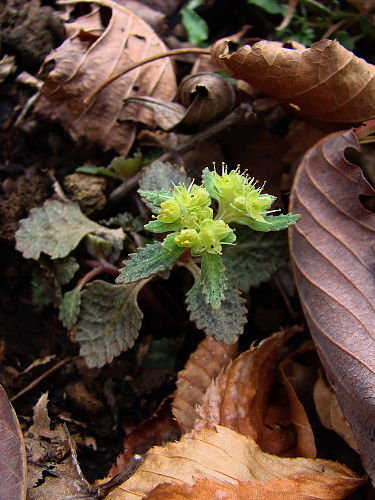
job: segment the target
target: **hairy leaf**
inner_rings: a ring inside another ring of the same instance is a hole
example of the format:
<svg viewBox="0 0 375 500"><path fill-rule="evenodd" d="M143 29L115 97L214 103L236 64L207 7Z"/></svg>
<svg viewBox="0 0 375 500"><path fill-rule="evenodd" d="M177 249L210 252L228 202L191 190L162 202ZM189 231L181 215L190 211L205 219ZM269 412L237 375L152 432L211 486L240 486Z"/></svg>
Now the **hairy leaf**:
<svg viewBox="0 0 375 500"><path fill-rule="evenodd" d="M130 258L124 262L124 267L120 269L120 273L116 281L118 283L128 283L136 281L164 271L172 269L176 261L185 250L184 248L179 248L175 250L170 250L163 247L161 242L155 242L141 248L135 253L131 254Z"/></svg>
<svg viewBox="0 0 375 500"><path fill-rule="evenodd" d="M225 273L225 268L221 256L217 254L211 254L204 252L201 259L201 281L203 293L206 299L206 302L214 309L218 309L225 297L224 293L227 286L227 281Z"/></svg>
<svg viewBox="0 0 375 500"><path fill-rule="evenodd" d="M284 47L281 43L262 40L252 45L245 45L232 53L229 40L219 40L213 47L212 51L215 59L229 75L246 81L263 93L298 107L304 115L319 121L356 123L375 118L375 67L344 48L337 41L323 40L314 44L309 49Z"/></svg>
<svg viewBox="0 0 375 500"><path fill-rule="evenodd" d="M75 274L78 270L80 266L77 261L73 256L68 256L62 259L54 259L53 263L56 269L56 275L58 282L62 285L68 284L73 278Z"/></svg>
<svg viewBox="0 0 375 500"><path fill-rule="evenodd" d="M41 90L42 96L35 109L38 113L49 119L59 121L68 131L74 140L79 141L83 139L100 144L105 150L113 149L125 156L129 150L135 138L136 122L141 122L150 126L154 125L152 113L143 106L136 103L124 104L124 99L131 96L146 95L171 100L176 92L176 80L172 62L167 58L152 62L122 76L103 88L101 86L124 68L145 58L165 51L166 47L153 29L136 14L117 2L110 0L97 0L95 4L108 7L112 11L108 24L104 27L98 7L93 7L90 14L76 19L75 24L78 28L60 46L47 56L44 62L44 68L53 62L53 66Z"/></svg>
<svg viewBox="0 0 375 500"><path fill-rule="evenodd" d="M290 232L291 253L297 286L307 320L319 354L344 416L348 420L356 440L367 472L375 479L374 433L375 423L375 352L374 333L375 317L374 306L375 302L374 269L375 215L364 208L359 199L361 195L374 196L374 191L364 178L360 168L347 161L344 155L345 149L349 147L358 148L358 141L353 131L331 134L313 146L305 155L299 167L292 192L291 207L302 214L301 220Z"/></svg>
<svg viewBox="0 0 375 500"><path fill-rule="evenodd" d="M220 308L216 310L206 303L201 284L197 279L195 283L186 295L186 300L187 308L190 313L190 319L195 323L197 327L205 331L208 335L212 335L215 339L229 344L234 343L243 332L244 326L246 322L246 316L247 310L245 304L245 300L241 297L241 293L237 288L229 287L225 292L225 297L221 304Z"/></svg>
<svg viewBox="0 0 375 500"><path fill-rule="evenodd" d="M263 232L278 231L285 229L296 223L300 218L300 214L289 213L276 216L265 216L264 218L266 222L260 222L248 217L246 224L247 225L254 230Z"/></svg>
<svg viewBox="0 0 375 500"><path fill-rule="evenodd" d="M0 498L4 500L26 500L26 455L24 442L21 429L15 412L9 401L6 392L0 384Z"/></svg>
<svg viewBox="0 0 375 500"><path fill-rule="evenodd" d="M204 395L211 382L215 379L222 369L228 365L235 355L237 351L237 344L233 344L229 345L216 340L212 337L208 336L201 342L196 349L190 356L183 370L179 371L176 386L177 388L174 395L172 408L174 417L176 418L184 433L189 431L193 428L195 421L198 417L196 409L201 402Z"/></svg>
<svg viewBox="0 0 375 500"><path fill-rule="evenodd" d="M231 283L243 291L247 291L252 287L256 287L261 283L269 280L272 274L284 265L288 259L287 235L283 233L267 233L255 231L251 231L239 226L236 230L237 239L236 246L223 248L223 259L226 271L226 275Z"/></svg>
<svg viewBox="0 0 375 500"><path fill-rule="evenodd" d="M306 500L312 499L337 500L344 498L361 485L364 481L344 465L326 460L302 458L282 458L264 453L253 440L225 427L218 426L214 429L206 429L184 435L179 442L153 447L147 454L145 460L133 475L108 495L105 500L134 500L145 497L152 489L159 485L191 486L198 480L202 479L218 483L220 488L224 485L235 485L239 482L247 482L247 487L254 494L250 499L261 499L269 500L287 498ZM214 488L211 498L238 498L235 496L223 496L221 492L216 496ZM199 496L188 496L183 498L202 498ZM182 498L166 496L165 498Z"/></svg>
<svg viewBox="0 0 375 500"><path fill-rule="evenodd" d="M137 305L137 295L143 284L115 285L103 281L97 280L89 284L82 293L81 300L81 307L76 328L76 339L81 344L80 352L89 367L100 367L110 362L122 352L131 348L138 336L143 314Z"/></svg>
<svg viewBox="0 0 375 500"><path fill-rule="evenodd" d="M79 289L75 289L64 293L62 300L59 310L59 318L62 322L65 328L70 329L77 321L80 309L81 299L81 293Z"/></svg>

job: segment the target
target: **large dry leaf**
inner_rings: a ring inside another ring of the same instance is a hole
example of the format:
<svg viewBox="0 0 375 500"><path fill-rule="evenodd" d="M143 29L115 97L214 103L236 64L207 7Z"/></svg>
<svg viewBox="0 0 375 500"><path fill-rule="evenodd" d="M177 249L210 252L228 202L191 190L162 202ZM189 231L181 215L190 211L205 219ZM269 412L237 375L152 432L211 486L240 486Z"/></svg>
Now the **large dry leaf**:
<svg viewBox="0 0 375 500"><path fill-rule="evenodd" d="M288 498L342 499L357 488L363 481L345 466L331 461L300 458L282 458L264 453L254 441L226 427L216 426L216 429L206 429L184 435L178 443L170 443L163 447L154 447L147 454L144 462L130 478L108 495L107 500L137 500L144 497L157 486L164 483L190 486L200 479L235 485L239 482L252 482L254 495L259 484L258 498L274 499L273 495L282 488L287 495L299 493L300 497L284 496ZM262 496L268 487L267 497ZM201 498L194 495L190 498Z"/></svg>
<svg viewBox="0 0 375 500"><path fill-rule="evenodd" d="M22 500L26 498L26 458L25 447L21 430L16 414L8 399L6 392L0 384L0 498L3 500Z"/></svg>
<svg viewBox="0 0 375 500"><path fill-rule="evenodd" d="M314 44L308 49L283 47L280 43L262 40L252 45L245 45L232 53L229 40L221 40L213 46L212 55L228 74L236 78L244 80L253 85L261 92L298 107L306 117L329 122L361 122L375 117L375 66L369 64L341 46L337 41L323 40Z"/></svg>
<svg viewBox="0 0 375 500"><path fill-rule="evenodd" d="M131 96L146 95L169 100L173 98L176 92L176 84L175 75L171 61L167 58L147 64L119 78L97 93L103 83L126 66L145 58L165 51L166 47L149 25L134 13L112 0L97 0L96 4L108 6L113 10L109 25L104 29L100 24L100 19L97 13L78 19L74 24L79 27L82 19L82 27L73 31L72 35L57 49L50 54L44 63L44 68L53 63L54 67L41 89L42 97L35 110L50 119L59 121L76 141L83 139L100 144L105 149L114 149L125 156L135 139L135 121L153 125L151 112L144 107L134 103L124 107L124 99ZM125 123L119 123L119 120L129 120Z"/></svg>
<svg viewBox="0 0 375 500"><path fill-rule="evenodd" d="M200 417L196 422L194 428L198 430L207 427L212 427L217 424L224 425L254 439L263 451L283 456L304 456L314 458L316 454L314 437L305 412L294 391L284 375L280 374L278 366L286 341L299 329L295 328L275 334L261 342L258 346L243 353L231 363L227 369L223 371L209 387L204 395L202 404L197 410Z"/></svg>
<svg viewBox="0 0 375 500"><path fill-rule="evenodd" d="M302 161L295 179L290 209L302 214L301 220L290 230L291 251L297 286L308 323L320 357L336 395L343 414L350 424L368 473L375 479L374 431L375 427L375 317L374 306L375 302L374 269L375 216L364 208L359 199L360 195L374 196L374 192L358 167L348 162L344 156L345 149L351 147L358 148L358 141L353 131L331 135L319 142L307 152Z"/></svg>
<svg viewBox="0 0 375 500"><path fill-rule="evenodd" d="M200 404L207 389L213 380L231 360L235 356L237 349L237 344L227 344L218 341L209 335L200 343L194 353L191 354L183 370L178 373L178 378L176 383L177 389L174 396L173 405L173 414L184 432L190 431L193 427L198 415L195 408Z"/></svg>

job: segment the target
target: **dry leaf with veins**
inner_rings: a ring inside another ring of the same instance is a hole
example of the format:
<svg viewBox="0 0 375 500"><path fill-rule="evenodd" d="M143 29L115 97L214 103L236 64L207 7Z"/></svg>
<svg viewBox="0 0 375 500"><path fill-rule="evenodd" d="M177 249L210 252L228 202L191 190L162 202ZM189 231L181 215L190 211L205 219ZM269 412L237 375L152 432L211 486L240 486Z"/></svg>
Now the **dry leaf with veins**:
<svg viewBox="0 0 375 500"><path fill-rule="evenodd" d="M224 425L254 439L263 451L281 456L304 456L314 458L316 454L314 437L306 414L292 387L288 382L286 376L279 372L279 363L281 355L288 339L302 329L295 327L275 334L261 342L258 346L243 353L230 364L209 386L203 398L201 406L197 409L200 419L196 420L194 428L197 430L208 427L212 427L217 424Z"/></svg>
<svg viewBox="0 0 375 500"><path fill-rule="evenodd" d="M108 495L105 500L138 500L146 497L157 486L164 484L188 489L200 480L216 485L220 493L227 485L230 489L244 483L254 496L249 498L270 500L277 499L342 499L362 484L363 480L343 465L326 460L302 458L282 458L264 453L254 441L226 427L216 426L215 429L204 429L184 435L179 442L152 448L147 454L144 461L132 476ZM164 496L165 500L174 499L173 488ZM188 498L202 498L197 495L188 496ZM226 497L234 500L237 496ZM227 498L221 494L217 498Z"/></svg>
<svg viewBox="0 0 375 500"><path fill-rule="evenodd" d="M102 84L123 68L142 59L165 51L166 47L149 25L134 13L112 0L98 0L94 3L112 8L111 20L105 29L101 24L98 12L95 8L93 13L76 20L72 35L59 47L48 56L44 63L44 68L54 62L54 68L50 73L41 90L42 97L36 107L36 111L48 119L59 121L68 131L75 141L85 140L99 144L106 150L112 149L125 156L134 142L137 121L154 127L153 115L148 109L135 103L124 106L124 99L131 96L146 95L168 100L173 99L177 88L174 70L170 59L162 59L145 65L117 79L99 91Z"/></svg>
<svg viewBox="0 0 375 500"><path fill-rule="evenodd" d="M184 432L190 431L194 426L195 421L198 416L196 408L201 402L206 390L218 374L226 367L237 352L237 344L226 344L216 340L211 336L207 336L198 346L194 353L191 354L183 370L179 372L176 384L177 388L173 400L173 414Z"/></svg>
<svg viewBox="0 0 375 500"><path fill-rule="evenodd" d="M374 196L375 192L364 178L361 168L345 160L344 151L350 147L359 148L357 136L351 131L329 135L314 146L306 153L298 169L292 193L290 210L302 215L301 219L290 231L290 242L292 262L294 267L296 283L307 320L321 360L344 416L350 424L367 472L375 479L375 326L375 289L374 285L375 263L374 243L375 239L375 215L364 208L359 196Z"/></svg>
<svg viewBox="0 0 375 500"><path fill-rule="evenodd" d="M354 123L375 118L375 67L344 48L337 41L323 40L316 43L309 48L284 48L279 42L259 41L251 45L244 45L234 52L229 41L224 39L215 43L212 48L212 56L230 76L246 81L265 94L278 99L285 103L297 106L305 117L327 122Z"/></svg>

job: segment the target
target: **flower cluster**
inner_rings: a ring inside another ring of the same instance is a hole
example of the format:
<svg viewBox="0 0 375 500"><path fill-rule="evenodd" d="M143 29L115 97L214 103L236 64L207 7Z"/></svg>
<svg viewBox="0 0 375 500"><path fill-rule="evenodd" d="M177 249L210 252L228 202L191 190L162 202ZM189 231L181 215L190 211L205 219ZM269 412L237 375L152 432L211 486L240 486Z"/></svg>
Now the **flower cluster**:
<svg viewBox="0 0 375 500"><path fill-rule="evenodd" d="M223 244L234 244L236 237L230 223L244 224L261 231L268 231L273 229L271 219L278 219L267 215L276 197L262 193L263 188L256 187L256 182L245 174L241 174L238 168L229 172L224 165L220 176L217 172L205 169L203 173L203 185L199 186L192 182L189 187L178 185L170 192L158 195L164 200L158 203L160 207L158 213L150 223L145 226L148 230L155 232L172 232L163 242L164 248L171 248L176 245L182 248L190 248L193 256L198 256L206 252L212 254L221 254ZM212 199L217 200L218 209L216 215L211 207Z"/></svg>

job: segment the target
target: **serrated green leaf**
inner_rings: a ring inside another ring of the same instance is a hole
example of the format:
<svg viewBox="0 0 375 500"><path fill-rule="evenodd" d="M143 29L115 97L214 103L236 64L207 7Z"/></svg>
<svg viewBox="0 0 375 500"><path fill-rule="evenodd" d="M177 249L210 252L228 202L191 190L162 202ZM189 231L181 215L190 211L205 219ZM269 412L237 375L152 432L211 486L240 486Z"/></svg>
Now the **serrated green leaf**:
<svg viewBox="0 0 375 500"><path fill-rule="evenodd" d="M244 291L248 291L252 287L257 287L261 283L269 280L272 274L284 265L288 259L288 250L287 237L286 233L273 232L269 233L254 231L250 231L244 227L236 227L237 241L236 247L224 247L222 256L228 280L235 286Z"/></svg>
<svg viewBox="0 0 375 500"><path fill-rule="evenodd" d="M42 252L52 257L53 259L66 257L80 242L88 233L96 231L100 226L83 215L78 205L70 202L65 203L55 200L46 202L42 207L32 209L28 217L25 219L20 220L20 226L16 234L16 248L23 253L24 258L32 258L37 260Z"/></svg>
<svg viewBox="0 0 375 500"><path fill-rule="evenodd" d="M212 254L204 252L201 259L201 281L203 293L208 304L214 309L218 309L225 296L224 293L227 287L227 280L225 274L225 268L221 256L217 254Z"/></svg>
<svg viewBox="0 0 375 500"><path fill-rule="evenodd" d="M139 308L137 302L138 293L141 288L140 284L115 285L100 280L96 280L89 284L82 293L80 314L76 326L76 339L81 344L80 352L89 367L100 367L110 362L122 352L131 348L138 336L143 314Z"/></svg>
<svg viewBox="0 0 375 500"><path fill-rule="evenodd" d="M199 45L203 42L207 40L209 35L209 31L208 26L206 22L194 9L201 5L201 0L190 0L180 11L182 24L186 31L188 40L192 45Z"/></svg>
<svg viewBox="0 0 375 500"><path fill-rule="evenodd" d="M173 231L177 231L181 228L181 224L179 222L169 223L162 222L158 220L152 220L143 227L150 232L161 233Z"/></svg>
<svg viewBox="0 0 375 500"><path fill-rule="evenodd" d="M154 213L158 214L160 205L169 198L171 197L171 190L167 191L168 190L158 191L148 191L139 189L138 192L145 203Z"/></svg>
<svg viewBox="0 0 375 500"><path fill-rule="evenodd" d="M32 300L33 304L44 305L52 304L56 306L60 304L62 297L61 287L56 278L55 269L53 265L50 261L45 262L39 262L39 265L33 269L31 277L31 286Z"/></svg>
<svg viewBox="0 0 375 500"><path fill-rule="evenodd" d="M145 278L163 271L172 269L176 261L185 249L179 247L178 250L174 250L174 251L164 248L160 242L155 242L139 249L136 253L132 254L129 259L124 262L124 267L120 269L120 273L116 281L118 283L130 283Z"/></svg>
<svg viewBox="0 0 375 500"><path fill-rule="evenodd" d="M117 173L112 170L108 169L107 167L87 166L80 166L82 167L78 167L75 171L78 173L83 173L91 175L101 175L117 179L121 179L121 178Z"/></svg>
<svg viewBox="0 0 375 500"><path fill-rule="evenodd" d="M20 226L16 234L16 248L23 253L24 258L31 258L38 260L42 252L48 255L53 259L66 257L70 252L76 248L82 239L90 233L94 233L108 240L112 244L115 253L119 254L123 243L124 235L121 229L110 229L103 227L87 218L81 211L78 204L53 200L45 203L42 207L32 209L28 217L20 221Z"/></svg>
<svg viewBox="0 0 375 500"><path fill-rule="evenodd" d="M59 312L59 318L62 322L65 328L70 329L77 321L80 309L81 299L81 291L78 289L74 289L67 292L63 295L62 301L60 305Z"/></svg>
<svg viewBox="0 0 375 500"><path fill-rule="evenodd" d="M248 226L252 229L257 231L266 232L283 230L296 223L300 218L299 214L288 213L276 216L265 216L264 218L266 222L260 222L248 217L244 224Z"/></svg>
<svg viewBox="0 0 375 500"><path fill-rule="evenodd" d="M62 285L68 284L73 278L75 274L78 270L80 266L77 261L73 256L68 256L62 259L54 259L53 263L56 269L56 275L58 282Z"/></svg>
<svg viewBox="0 0 375 500"><path fill-rule="evenodd" d="M225 292L225 299L223 300L219 309L212 309L206 302L199 279L195 283L186 295L186 299L187 309L190 313L190 318L196 325L200 329L204 330L206 334L213 336L216 340L224 342L229 344L234 343L243 332L244 326L247 321L246 317L247 311L244 300L239 289L230 286Z"/></svg>

